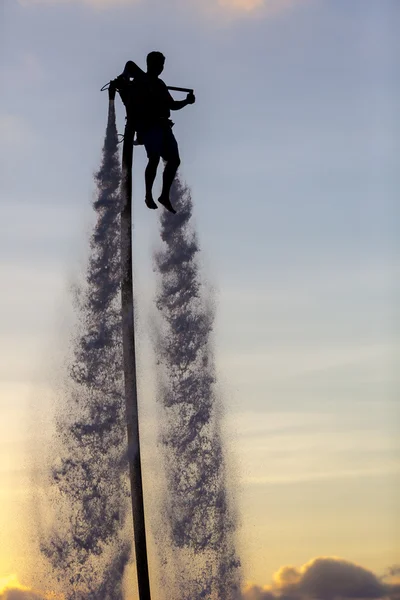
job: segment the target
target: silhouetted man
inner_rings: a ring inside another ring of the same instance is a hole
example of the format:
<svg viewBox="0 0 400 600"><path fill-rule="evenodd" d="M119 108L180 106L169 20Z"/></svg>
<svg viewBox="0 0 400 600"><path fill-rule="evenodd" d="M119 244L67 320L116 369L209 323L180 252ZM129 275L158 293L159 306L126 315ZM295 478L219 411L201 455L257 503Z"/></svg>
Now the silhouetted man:
<svg viewBox="0 0 400 600"><path fill-rule="evenodd" d="M173 99L166 85L159 77L164 68L165 58L161 52L151 52L147 57L147 69L146 73L132 61L127 62L124 71L115 82L127 109L127 120L137 132L137 139L136 144L144 144L149 161L145 173L146 194L145 202L149 209L156 209L158 205L154 202L152 190L161 157L166 163L163 176L162 193L157 201L172 213L176 212L171 204L169 196L170 190L180 163L178 145L172 130L173 123L170 119L170 110L179 110L187 105L195 103L195 97L193 93L189 93L185 100L178 101ZM132 84L129 79L134 79Z"/></svg>

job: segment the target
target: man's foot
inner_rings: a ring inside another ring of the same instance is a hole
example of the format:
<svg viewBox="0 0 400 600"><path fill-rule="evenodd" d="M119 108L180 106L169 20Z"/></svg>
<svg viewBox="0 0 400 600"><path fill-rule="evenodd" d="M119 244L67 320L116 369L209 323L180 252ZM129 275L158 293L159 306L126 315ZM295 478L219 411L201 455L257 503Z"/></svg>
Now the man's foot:
<svg viewBox="0 0 400 600"><path fill-rule="evenodd" d="M168 196L161 195L158 200L158 202L162 205L169 211L174 214L176 214L176 210L173 207Z"/></svg>
<svg viewBox="0 0 400 600"><path fill-rule="evenodd" d="M158 207L153 198L151 195L146 195L145 202L146 206L150 209L157 209Z"/></svg>

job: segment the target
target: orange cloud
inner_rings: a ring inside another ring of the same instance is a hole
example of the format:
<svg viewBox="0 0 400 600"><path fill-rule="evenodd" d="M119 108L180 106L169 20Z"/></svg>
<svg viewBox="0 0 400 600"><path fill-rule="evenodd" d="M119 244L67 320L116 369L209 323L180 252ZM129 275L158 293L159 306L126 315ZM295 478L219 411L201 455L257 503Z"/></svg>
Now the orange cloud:
<svg viewBox="0 0 400 600"><path fill-rule="evenodd" d="M7 577L0 578L0 600L45 600L33 591L26 587L20 584L16 575L11 575Z"/></svg>
<svg viewBox="0 0 400 600"><path fill-rule="evenodd" d="M224 8L242 11L249 12L261 7L265 4L265 0L219 0L219 5Z"/></svg>
<svg viewBox="0 0 400 600"><path fill-rule="evenodd" d="M233 14L249 14L261 11L265 14L275 14L283 11L293 6L305 1L306 0L191 0L191 2L207 12L212 11L218 11ZM95 9L109 9L124 5L132 5L141 2L146 2L146 0L19 0L20 4L27 6L37 4L83 3L90 6Z"/></svg>
<svg viewBox="0 0 400 600"><path fill-rule="evenodd" d="M318 557L298 568L293 566L284 566L274 574L272 585L262 588L255 586L248 586L244 591L243 600L350 600L400 600L400 586L393 581L391 583L385 582L370 571L349 561L334 557Z"/></svg>
<svg viewBox="0 0 400 600"><path fill-rule="evenodd" d="M0 600L58 600L63 600L52 593L42 593L20 584L16 575L11 575L6 577L0 578Z"/></svg>
<svg viewBox="0 0 400 600"><path fill-rule="evenodd" d="M118 6L131 5L136 3L141 0L18 0L22 6L28 6L40 4L63 4L80 3L88 5L95 9L110 9Z"/></svg>
<svg viewBox="0 0 400 600"><path fill-rule="evenodd" d="M284 566L275 573L273 578L275 585L279 588L283 588L294 585L298 584L301 578L301 574L299 570L294 567L290 566Z"/></svg>
<svg viewBox="0 0 400 600"><path fill-rule="evenodd" d="M262 587L256 585L248 584L243 591L243 600L276 600L277 596L271 592L270 586L266 586Z"/></svg>
<svg viewBox="0 0 400 600"><path fill-rule="evenodd" d="M227 10L244 13L250 13L261 10L266 14L275 14L286 10L304 1L305 0L216 0L216 3L221 7Z"/></svg>

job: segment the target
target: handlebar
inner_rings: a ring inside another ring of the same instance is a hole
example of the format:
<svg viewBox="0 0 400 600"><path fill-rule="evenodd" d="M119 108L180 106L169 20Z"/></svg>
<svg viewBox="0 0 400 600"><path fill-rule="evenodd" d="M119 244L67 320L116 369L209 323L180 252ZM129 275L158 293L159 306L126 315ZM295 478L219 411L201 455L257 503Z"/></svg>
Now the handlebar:
<svg viewBox="0 0 400 600"><path fill-rule="evenodd" d="M194 93L194 90L192 89L179 87L171 86L167 86L168 90L173 91L188 93ZM110 85L111 82L107 82L101 89L100 91L104 91L108 89Z"/></svg>

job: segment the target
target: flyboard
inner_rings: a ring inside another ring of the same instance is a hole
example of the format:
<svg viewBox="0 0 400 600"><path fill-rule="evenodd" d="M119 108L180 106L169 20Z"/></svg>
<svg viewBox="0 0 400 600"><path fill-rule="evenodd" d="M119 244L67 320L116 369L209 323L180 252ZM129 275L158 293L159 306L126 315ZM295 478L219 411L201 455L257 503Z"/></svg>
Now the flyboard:
<svg viewBox="0 0 400 600"><path fill-rule="evenodd" d="M144 506L140 448L136 364L134 309L132 239L132 174L134 141L135 133L134 127L127 119L123 141L122 162L121 205L121 282L123 354L128 454L132 508L137 575L139 596L139 600L151 600L147 551ZM111 82L102 87L101 91L108 89L110 107L115 101L115 90ZM191 89L176 87L168 87L168 90L191 93Z"/></svg>

